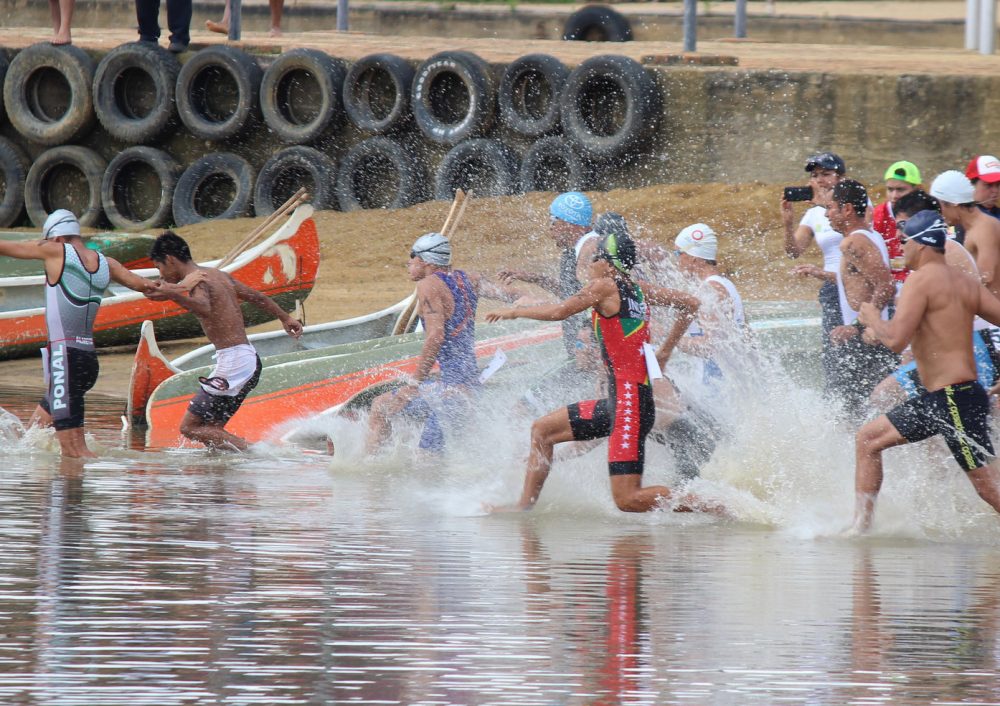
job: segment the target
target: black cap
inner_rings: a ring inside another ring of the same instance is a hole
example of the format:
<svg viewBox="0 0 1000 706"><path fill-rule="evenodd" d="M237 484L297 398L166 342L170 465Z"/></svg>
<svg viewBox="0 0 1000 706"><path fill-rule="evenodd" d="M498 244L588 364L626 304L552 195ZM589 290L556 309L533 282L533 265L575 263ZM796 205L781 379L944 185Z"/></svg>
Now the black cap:
<svg viewBox="0 0 1000 706"><path fill-rule="evenodd" d="M598 216L594 223L594 230L598 235L605 236L612 233L621 236L631 237L631 235L625 218L620 214L613 212L607 212Z"/></svg>
<svg viewBox="0 0 1000 706"><path fill-rule="evenodd" d="M831 152L823 152L812 156L807 160L804 171L811 172L817 169L826 169L833 170L842 175L846 173L846 167L842 158Z"/></svg>

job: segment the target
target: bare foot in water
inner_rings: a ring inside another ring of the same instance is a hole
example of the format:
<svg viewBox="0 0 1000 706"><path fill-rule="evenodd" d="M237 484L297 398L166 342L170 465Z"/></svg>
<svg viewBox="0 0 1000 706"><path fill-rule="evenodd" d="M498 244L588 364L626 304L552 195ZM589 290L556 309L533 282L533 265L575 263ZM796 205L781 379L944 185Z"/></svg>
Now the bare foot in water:
<svg viewBox="0 0 1000 706"><path fill-rule="evenodd" d="M522 512L526 512L532 508L524 508L519 505L495 505L488 503L482 503L481 506L484 512L488 514L500 514Z"/></svg>
<svg viewBox="0 0 1000 706"><path fill-rule="evenodd" d="M221 23L210 20L206 20L205 24L207 29L212 32L223 34L228 34L229 30L228 24Z"/></svg>

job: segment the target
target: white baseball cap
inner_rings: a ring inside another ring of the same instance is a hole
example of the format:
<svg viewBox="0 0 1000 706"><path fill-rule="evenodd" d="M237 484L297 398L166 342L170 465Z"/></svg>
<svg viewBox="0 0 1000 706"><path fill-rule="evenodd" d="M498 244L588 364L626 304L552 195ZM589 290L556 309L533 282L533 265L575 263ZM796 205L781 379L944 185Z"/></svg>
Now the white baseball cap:
<svg viewBox="0 0 1000 706"><path fill-rule="evenodd" d="M680 231L675 240L675 246L686 254L706 260L715 260L718 247L718 239L711 227L703 223L697 223L689 226Z"/></svg>
<svg viewBox="0 0 1000 706"><path fill-rule="evenodd" d="M948 170L938 175L931 184L929 193L940 201L952 204L967 204L973 202L973 186L968 177L956 170Z"/></svg>

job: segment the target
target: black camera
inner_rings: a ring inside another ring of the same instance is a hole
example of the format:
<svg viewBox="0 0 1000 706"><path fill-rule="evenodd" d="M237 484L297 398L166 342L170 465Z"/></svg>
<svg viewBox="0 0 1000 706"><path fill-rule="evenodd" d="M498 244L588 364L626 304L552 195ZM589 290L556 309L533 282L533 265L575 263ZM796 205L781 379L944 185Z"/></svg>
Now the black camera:
<svg viewBox="0 0 1000 706"><path fill-rule="evenodd" d="M813 198L813 188L810 186L802 186L800 187L794 186L784 188L784 200L790 202L798 202L811 201Z"/></svg>

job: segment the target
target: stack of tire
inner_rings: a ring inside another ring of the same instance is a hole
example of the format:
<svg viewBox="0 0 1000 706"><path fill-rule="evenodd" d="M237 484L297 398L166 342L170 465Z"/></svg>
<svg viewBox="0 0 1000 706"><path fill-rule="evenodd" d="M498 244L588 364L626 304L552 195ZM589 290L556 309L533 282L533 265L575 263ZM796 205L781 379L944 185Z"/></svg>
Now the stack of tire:
<svg viewBox="0 0 1000 706"><path fill-rule="evenodd" d="M172 53L148 42L117 46L97 63L76 46L31 45L0 66L7 123L0 125L1 227L20 224L24 214L38 226L54 208L71 208L85 225L144 230L171 224L184 225L206 219L268 214L304 185L317 208L400 208L428 198L449 199L459 187L482 196L611 186L606 175L626 164L648 144L660 114L660 95L653 77L638 63L621 55L590 58L571 71L554 57L538 54L521 57L505 67L493 67L474 54L461 51L442 52L415 66L392 54L374 54L349 64L314 49L294 49L274 58L258 58L230 46L211 46L195 53L182 65Z"/></svg>

